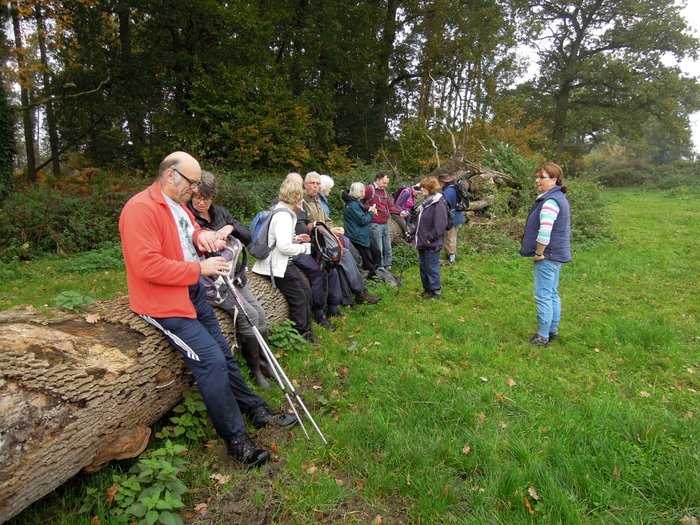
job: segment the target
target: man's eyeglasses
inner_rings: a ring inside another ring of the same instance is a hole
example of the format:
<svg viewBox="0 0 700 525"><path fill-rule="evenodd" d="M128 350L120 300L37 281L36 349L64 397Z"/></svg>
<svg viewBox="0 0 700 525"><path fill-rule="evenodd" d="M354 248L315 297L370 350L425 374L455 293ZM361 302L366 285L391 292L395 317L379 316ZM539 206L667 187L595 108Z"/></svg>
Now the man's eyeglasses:
<svg viewBox="0 0 700 525"><path fill-rule="evenodd" d="M172 170L183 178L188 182L191 189L195 189L200 186L201 182L202 181L194 181L190 179L177 169L173 167Z"/></svg>

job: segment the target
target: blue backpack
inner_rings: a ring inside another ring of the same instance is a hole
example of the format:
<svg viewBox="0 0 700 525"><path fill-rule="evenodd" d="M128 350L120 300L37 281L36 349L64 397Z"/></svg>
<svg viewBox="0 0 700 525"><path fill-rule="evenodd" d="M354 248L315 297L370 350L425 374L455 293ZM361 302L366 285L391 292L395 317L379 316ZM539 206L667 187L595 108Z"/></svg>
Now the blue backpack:
<svg viewBox="0 0 700 525"><path fill-rule="evenodd" d="M269 246L269 230L272 217L279 212L285 212L289 214L293 217L294 215L292 211L284 206L279 208L264 210L256 214L250 224L251 237L252 239L247 248L249 253L254 257L259 260L267 258L274 246Z"/></svg>

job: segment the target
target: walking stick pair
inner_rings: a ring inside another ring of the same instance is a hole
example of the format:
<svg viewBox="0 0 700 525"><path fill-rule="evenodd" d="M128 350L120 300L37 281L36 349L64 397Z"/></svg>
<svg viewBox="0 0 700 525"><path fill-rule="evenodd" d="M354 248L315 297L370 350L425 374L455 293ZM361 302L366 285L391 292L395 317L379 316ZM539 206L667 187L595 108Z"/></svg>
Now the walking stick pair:
<svg viewBox="0 0 700 525"><path fill-rule="evenodd" d="M242 312L246 320L250 325L263 353L263 356L270 366L273 375L284 395L299 424L307 439L310 439L308 432L300 416L294 401L301 407L302 411L320 437L324 444L329 444L314 419L311 415L299 394L280 365L274 354L255 324L251 320L244 306L244 302L241 298L237 289L232 280L229 271L225 274L220 276ZM233 249L227 246L225 249L231 251L234 257L237 255Z"/></svg>

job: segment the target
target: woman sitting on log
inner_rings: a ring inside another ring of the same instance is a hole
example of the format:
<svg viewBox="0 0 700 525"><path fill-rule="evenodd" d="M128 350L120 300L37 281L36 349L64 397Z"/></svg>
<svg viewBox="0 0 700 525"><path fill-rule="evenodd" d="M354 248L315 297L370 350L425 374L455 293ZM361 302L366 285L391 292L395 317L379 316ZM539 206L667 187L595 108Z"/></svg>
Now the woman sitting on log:
<svg viewBox="0 0 700 525"><path fill-rule="evenodd" d="M362 260L363 267L368 273L368 278L374 277L376 273L376 261L375 256L370 248L369 226L372 221L372 218L377 212L376 204L367 209L362 202L366 188L362 182L356 182L351 184L349 192L343 192L342 197L346 204L344 211L344 218L345 234L359 253Z"/></svg>
<svg viewBox="0 0 700 525"><path fill-rule="evenodd" d="M194 190L191 198L187 205L199 225L203 228L221 232L222 235L235 237L246 246L251 240L250 230L238 222L225 207L212 204L217 191L215 175L210 172L203 170L201 181L198 187ZM252 327L244 315L235 315L236 305L232 296L228 294L223 302L215 305L230 313L235 320L236 338L250 371L251 377L261 388L266 389L270 386L263 374L263 370L270 376L267 364L262 357L260 348L253 331ZM266 337L268 328L265 312L253 294L246 280L243 270L240 281L239 296L243 301L242 307L263 336Z"/></svg>
<svg viewBox="0 0 700 525"><path fill-rule="evenodd" d="M302 205L304 191L302 186L296 179L288 178L281 185L279 193L279 201L272 209L273 213L270 220L267 243L271 249L267 257L256 262L252 269L254 273L267 277L284 295L289 305L290 316L295 328L305 339L314 343L315 339L311 327L311 291L301 270L290 262L290 258L303 254L311 254L310 238L308 234L295 235L295 226L297 222L296 212Z"/></svg>

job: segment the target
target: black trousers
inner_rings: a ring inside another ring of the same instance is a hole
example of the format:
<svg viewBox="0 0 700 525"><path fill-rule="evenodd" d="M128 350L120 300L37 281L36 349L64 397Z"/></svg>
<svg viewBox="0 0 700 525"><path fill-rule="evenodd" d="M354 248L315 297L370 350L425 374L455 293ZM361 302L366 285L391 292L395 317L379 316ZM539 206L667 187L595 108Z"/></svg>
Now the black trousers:
<svg viewBox="0 0 700 525"><path fill-rule="evenodd" d="M289 261L283 278L275 277L274 282L276 286L282 293L286 299L289 306L290 314L290 318L299 334L303 334L311 330L311 314L312 294L305 278L300 269Z"/></svg>
<svg viewBox="0 0 700 525"><path fill-rule="evenodd" d="M328 302L329 284L328 273L322 268L313 256L306 254L302 254L293 258L292 262L307 278L310 284L312 300L311 307L312 311L324 311Z"/></svg>
<svg viewBox="0 0 700 525"><path fill-rule="evenodd" d="M352 243L359 253L362 260L363 268L369 272L369 276L373 276L376 271L376 267L374 255L370 247L366 247L358 244L353 241Z"/></svg>

